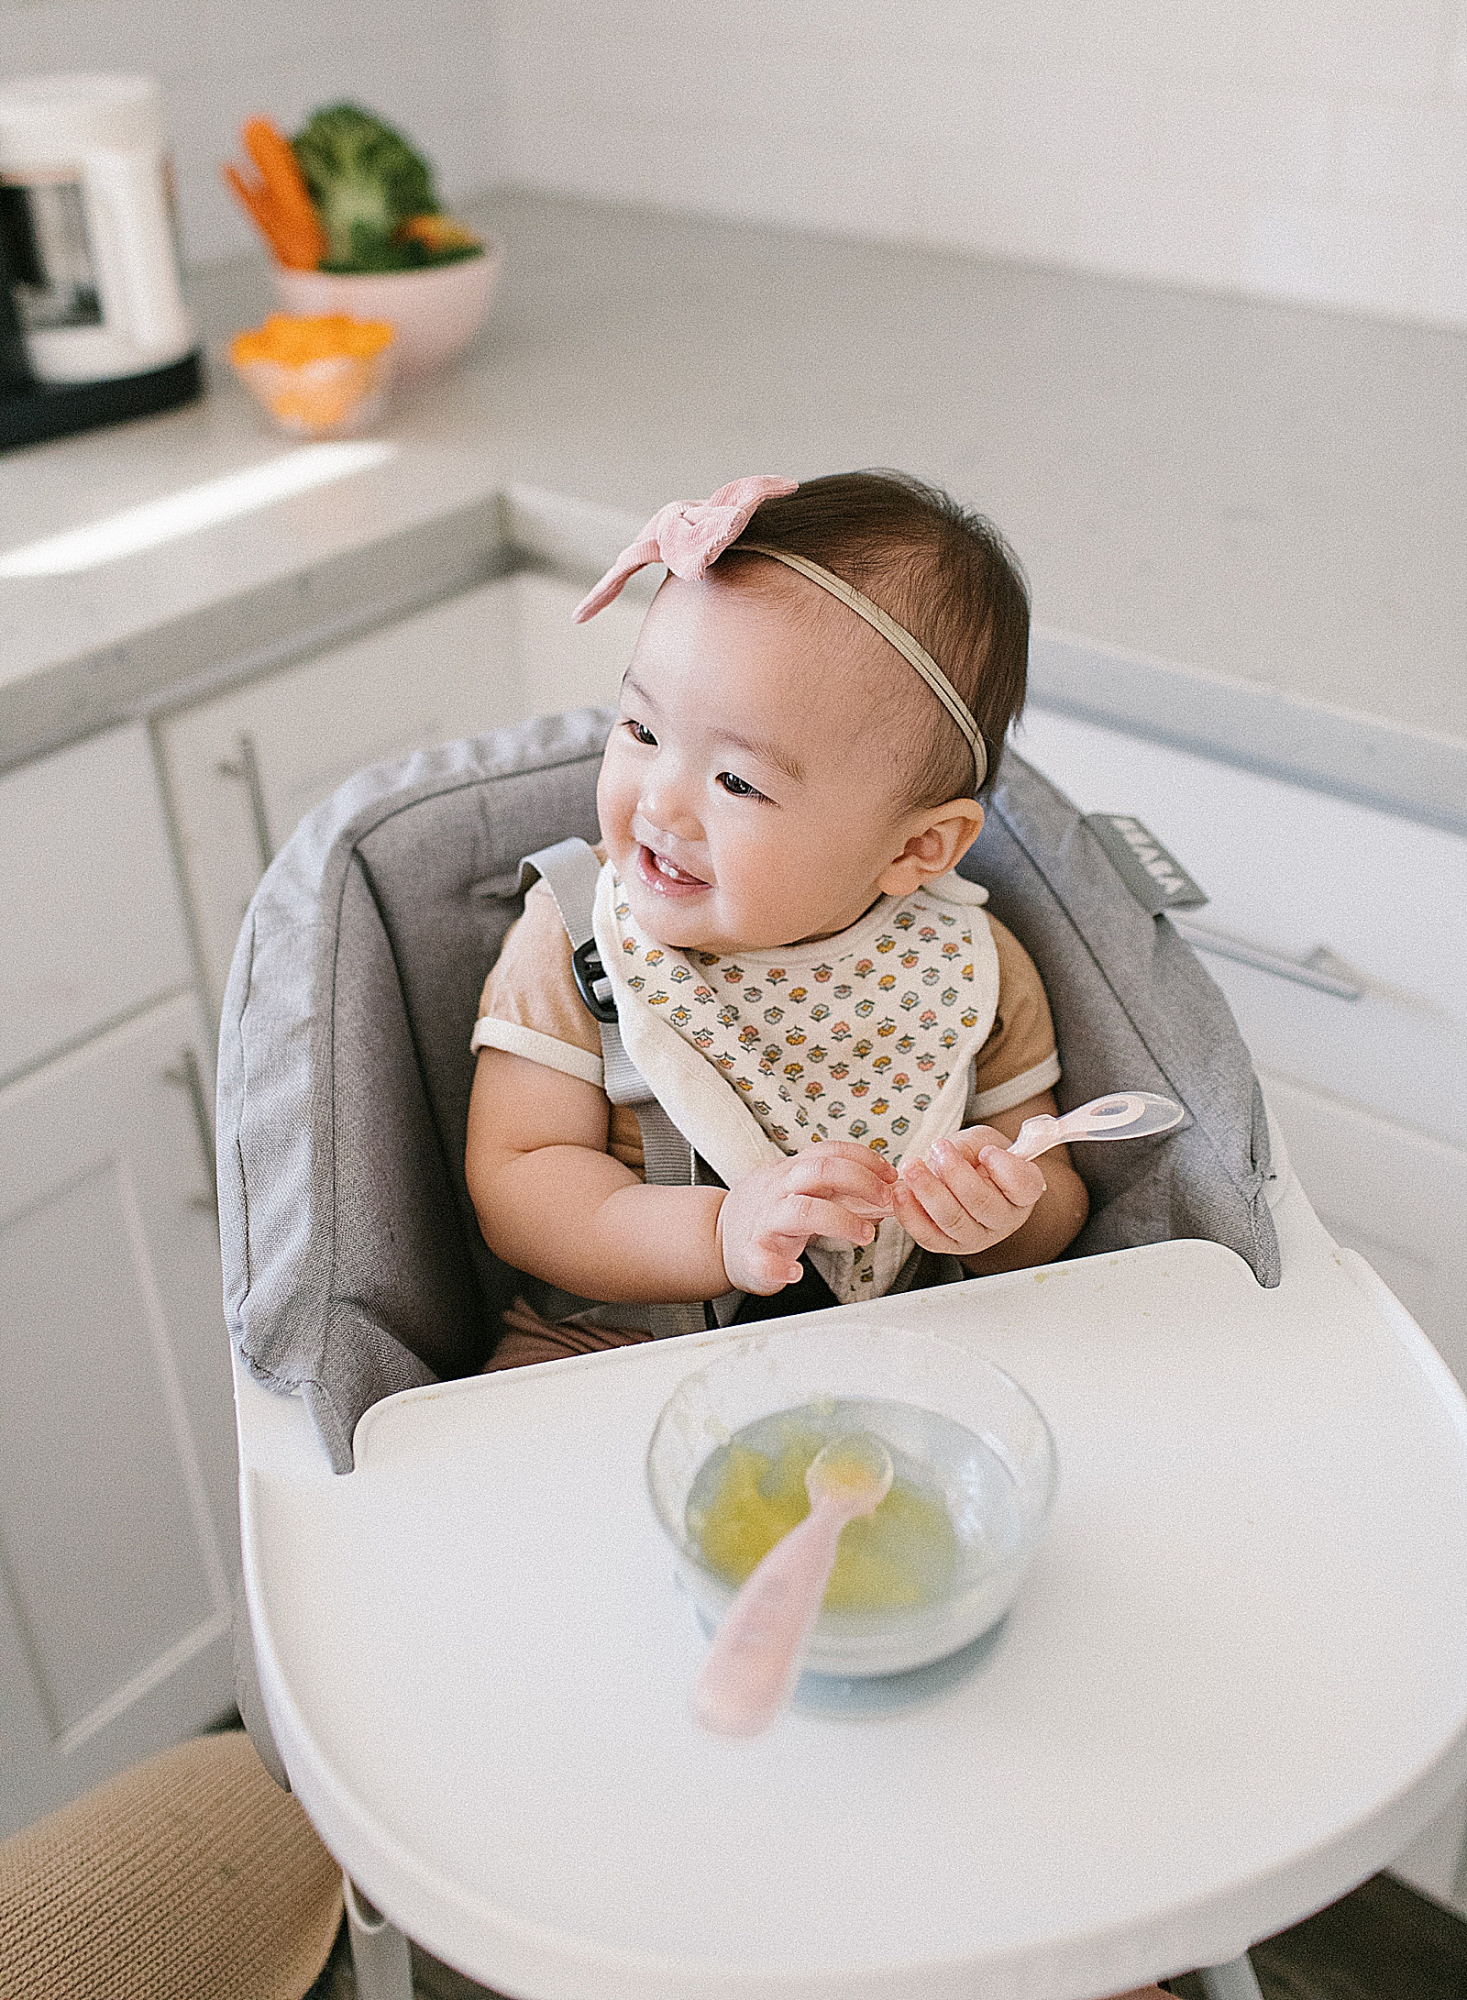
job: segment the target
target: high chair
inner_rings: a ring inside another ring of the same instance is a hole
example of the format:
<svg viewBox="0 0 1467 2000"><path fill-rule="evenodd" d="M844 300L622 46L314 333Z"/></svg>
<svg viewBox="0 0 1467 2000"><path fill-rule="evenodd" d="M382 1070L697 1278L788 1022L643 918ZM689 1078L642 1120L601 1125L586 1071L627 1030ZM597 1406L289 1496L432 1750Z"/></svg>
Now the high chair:
<svg viewBox="0 0 1467 2000"><path fill-rule="evenodd" d="M1040 968L1057 1022L1064 1107L1125 1084L1177 1097L1190 1122L1159 1140L1075 1150L1092 1214L1066 1263L819 1314L924 1325L1010 1367L1048 1414L1060 1449L1061 1495L1047 1544L988 1657L910 1706L843 1717L797 1710L756 1745L701 1738L686 1709L702 1645L642 1488L641 1457L660 1406L681 1377L753 1331L716 1330L483 1378L502 1307L530 1282L499 1265L480 1238L461 1169L478 988L516 912L519 857L570 833L595 838L594 782L609 715L578 710L365 771L302 824L261 883L241 937L223 1013L219 1101L220 1216L240 1434L244 1568L241 1705L253 1735L344 1867L363 2000L407 2000L407 1934L471 1977L526 2000L795 2000L1086 2000L1202 1963L1212 2000L1250 2000L1247 1944L1334 1898L1402 1850L1467 1773L1467 1405L1434 1351L1366 1264L1332 1244L1288 1169L1225 1003L1168 922L1143 913L1069 804L1010 752L970 865Z"/></svg>

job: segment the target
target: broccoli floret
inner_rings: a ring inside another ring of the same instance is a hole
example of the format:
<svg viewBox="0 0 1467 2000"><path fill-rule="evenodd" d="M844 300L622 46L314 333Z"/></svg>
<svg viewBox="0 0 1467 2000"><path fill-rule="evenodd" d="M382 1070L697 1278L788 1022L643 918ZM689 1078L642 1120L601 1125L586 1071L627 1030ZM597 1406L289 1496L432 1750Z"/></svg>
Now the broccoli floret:
<svg viewBox="0 0 1467 2000"><path fill-rule="evenodd" d="M319 109L291 143L329 242L322 269L389 270L429 261L421 244L393 240L395 230L410 217L439 210L430 167L400 133L357 105L343 103Z"/></svg>

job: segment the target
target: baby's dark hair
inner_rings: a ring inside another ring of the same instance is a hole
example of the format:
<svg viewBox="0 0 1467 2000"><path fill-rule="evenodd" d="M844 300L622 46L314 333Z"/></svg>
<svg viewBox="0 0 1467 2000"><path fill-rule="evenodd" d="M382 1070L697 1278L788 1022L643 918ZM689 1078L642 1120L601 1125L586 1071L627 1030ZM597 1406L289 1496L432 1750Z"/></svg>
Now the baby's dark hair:
<svg viewBox="0 0 1467 2000"><path fill-rule="evenodd" d="M1017 560L994 525L941 490L905 472L870 470L828 476L801 483L794 495L764 501L726 555L737 555L743 545L763 543L813 561L853 585L910 632L931 655L970 708L984 738L988 763L984 791L996 775L1008 729L1024 702L1029 628L1029 593ZM972 793L973 759L967 742L916 673L892 650L892 674L907 676L901 711L912 718L903 740L892 744L894 762L908 774L900 809L913 810Z"/></svg>

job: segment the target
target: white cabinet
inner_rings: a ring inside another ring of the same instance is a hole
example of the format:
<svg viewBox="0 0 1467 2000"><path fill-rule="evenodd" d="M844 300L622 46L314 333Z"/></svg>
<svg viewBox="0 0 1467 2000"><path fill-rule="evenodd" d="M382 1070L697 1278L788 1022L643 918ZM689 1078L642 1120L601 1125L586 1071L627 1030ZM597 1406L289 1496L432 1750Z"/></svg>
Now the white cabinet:
<svg viewBox="0 0 1467 2000"><path fill-rule="evenodd" d="M1202 963L1222 988L1257 1064L1301 1182L1331 1232L1377 1267L1467 1385L1467 1152L1459 1142L1467 1079L1467 841L1395 816L1052 712L1031 708L1015 741L1020 753L1046 773L1085 811L1134 813L1166 845L1212 897L1196 922L1279 958L1274 972L1204 949ZM1352 1000L1287 977L1287 969L1323 943L1359 975L1361 997Z"/></svg>
<svg viewBox="0 0 1467 2000"><path fill-rule="evenodd" d="M162 1003L0 1091L0 1793L0 1835L219 1715L231 1702L229 1591L237 1560L233 1433L208 1135L191 1082L211 1066L201 1009L190 993Z"/></svg>
<svg viewBox="0 0 1467 2000"><path fill-rule="evenodd" d="M65 752L38 760L0 778L0 1080L16 1075L39 1059L124 1016L162 992L192 984L193 976L164 820L145 731L136 726L104 733Z"/></svg>
<svg viewBox="0 0 1467 2000"><path fill-rule="evenodd" d="M137 725L106 733L0 777L0 1243L0 1835L226 1711L233 1697L228 1584L237 1563L234 1437L212 1184L211 1041L201 1004L147 732Z"/></svg>
<svg viewBox="0 0 1467 2000"><path fill-rule="evenodd" d="M1467 1151L1377 1115L1348 1100L1311 1089L1265 1068L1260 1075L1267 1100L1285 1136L1292 1166L1326 1228L1341 1243L1364 1256L1431 1337L1460 1381L1467 1385L1467 1322L1462 1303L1467 1297Z"/></svg>
<svg viewBox="0 0 1467 2000"><path fill-rule="evenodd" d="M582 628L569 623L579 589L552 577L525 571L475 589L289 669L262 678L161 722L158 734L179 832L210 995L217 1009L246 906L264 866L303 816L355 771L372 762L546 712L614 700L643 613L619 604Z"/></svg>
<svg viewBox="0 0 1467 2000"><path fill-rule="evenodd" d="M263 867L303 814L364 764L543 711L614 699L643 611L620 604L583 629L570 625L576 586L522 571L155 724L189 896L181 898L154 750L140 725L109 732L0 777L0 1389L0 1835L223 1713L231 1702L230 1584L237 1565L235 1446L212 1178L213 1039L200 998L186 905L208 996L217 1006L243 912Z"/></svg>

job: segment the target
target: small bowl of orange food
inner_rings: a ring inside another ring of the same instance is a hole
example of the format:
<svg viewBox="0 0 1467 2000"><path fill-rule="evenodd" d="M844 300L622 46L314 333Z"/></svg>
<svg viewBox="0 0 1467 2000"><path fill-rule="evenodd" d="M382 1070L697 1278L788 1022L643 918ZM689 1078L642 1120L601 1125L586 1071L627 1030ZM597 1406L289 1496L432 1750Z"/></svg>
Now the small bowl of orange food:
<svg viewBox="0 0 1467 2000"><path fill-rule="evenodd" d="M317 438L348 434L368 427L380 415L391 374L395 328L386 321L354 319L340 314L310 317L272 314L261 327L237 334L228 346L231 363L277 426L290 435Z"/></svg>

